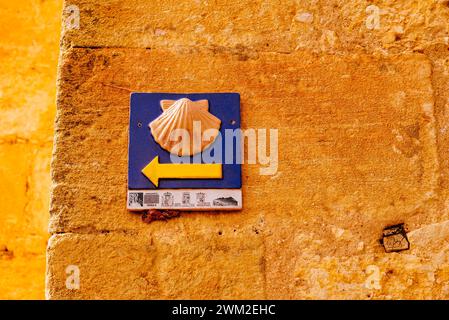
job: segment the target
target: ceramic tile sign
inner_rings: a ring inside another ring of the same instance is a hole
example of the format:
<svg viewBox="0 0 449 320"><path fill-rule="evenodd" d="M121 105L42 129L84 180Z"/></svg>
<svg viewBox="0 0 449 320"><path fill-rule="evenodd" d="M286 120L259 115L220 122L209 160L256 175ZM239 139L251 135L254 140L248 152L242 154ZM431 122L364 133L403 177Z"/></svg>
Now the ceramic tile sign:
<svg viewBox="0 0 449 320"><path fill-rule="evenodd" d="M130 105L128 179L127 209L135 211L153 209L198 210L236 210L242 208L241 173L241 151L240 128L240 95L236 93L209 93L187 94L161 93L131 93Z"/></svg>

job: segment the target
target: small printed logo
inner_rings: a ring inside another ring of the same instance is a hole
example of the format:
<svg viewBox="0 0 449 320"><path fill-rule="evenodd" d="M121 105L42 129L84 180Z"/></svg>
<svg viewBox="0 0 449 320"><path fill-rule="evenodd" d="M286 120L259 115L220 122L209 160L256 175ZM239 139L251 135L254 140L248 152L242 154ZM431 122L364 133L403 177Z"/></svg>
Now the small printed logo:
<svg viewBox="0 0 449 320"><path fill-rule="evenodd" d="M155 193L145 193L144 196L144 203L145 205L154 207L158 205L160 200L159 194Z"/></svg>
<svg viewBox="0 0 449 320"><path fill-rule="evenodd" d="M239 202L232 197L221 197L214 200L213 201L213 205L216 206L237 206Z"/></svg>
<svg viewBox="0 0 449 320"><path fill-rule="evenodd" d="M143 193L141 192L133 192L129 193L129 198L128 203L129 207L143 207Z"/></svg>
<svg viewBox="0 0 449 320"><path fill-rule="evenodd" d="M64 13L67 15L65 21L65 25L68 30L76 29L80 29L80 10L78 6L74 5L69 5L64 9Z"/></svg>
<svg viewBox="0 0 449 320"><path fill-rule="evenodd" d="M381 288L380 282L381 276L379 267L375 265L368 265L366 269L366 273L368 276L366 279L365 283L365 287L368 289L373 289L380 290Z"/></svg>
<svg viewBox="0 0 449 320"><path fill-rule="evenodd" d="M162 206L173 206L174 200L174 195L170 192L165 192L162 197Z"/></svg>
<svg viewBox="0 0 449 320"><path fill-rule="evenodd" d="M67 276L65 284L67 289L70 290L76 290L80 289L80 270L78 266L76 265L68 265L65 270Z"/></svg>
<svg viewBox="0 0 449 320"><path fill-rule="evenodd" d="M206 196L205 193L197 193L197 204L200 205L200 206L205 204L205 200Z"/></svg>
<svg viewBox="0 0 449 320"><path fill-rule="evenodd" d="M191 194L188 192L184 192L182 195L182 205L185 206L191 206Z"/></svg>
<svg viewBox="0 0 449 320"><path fill-rule="evenodd" d="M365 22L366 28L370 30L379 30L380 28L380 9L378 6L374 5L368 5L365 10L368 15Z"/></svg>

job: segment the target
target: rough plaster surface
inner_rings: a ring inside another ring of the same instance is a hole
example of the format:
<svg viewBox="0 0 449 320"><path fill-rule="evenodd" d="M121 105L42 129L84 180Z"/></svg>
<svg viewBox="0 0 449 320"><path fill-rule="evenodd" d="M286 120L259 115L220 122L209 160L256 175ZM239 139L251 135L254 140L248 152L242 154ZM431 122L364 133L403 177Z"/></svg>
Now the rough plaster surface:
<svg viewBox="0 0 449 320"><path fill-rule="evenodd" d="M366 30L366 1L263 2L187 2L105 1L100 4L86 0L70 2L81 9L81 29L63 32L52 178L53 182L50 230L53 234L48 248L47 295L51 299L74 298L353 298L359 299L447 298L449 294L449 264L447 256L448 223L447 196L448 172L447 145L448 72L447 21L449 10L445 1L399 1L392 5L381 1L377 4L382 10L380 30ZM139 215L125 210L129 94L134 91L201 92L240 92L242 101L242 127L247 128L277 128L279 132L279 170L275 176L260 176L258 165L243 165L244 210L234 213L188 213L167 222L142 223ZM385 253L378 240L385 225L406 222L412 249L399 253ZM65 268L69 265L80 266L80 290L67 290ZM369 286L373 268L379 271L377 286Z"/></svg>
<svg viewBox="0 0 449 320"><path fill-rule="evenodd" d="M53 136L53 125L55 113L56 74L61 15L62 1L18 1L0 0L0 163L0 299L43 299L45 279L45 252L48 236L48 218L50 178L50 165Z"/></svg>

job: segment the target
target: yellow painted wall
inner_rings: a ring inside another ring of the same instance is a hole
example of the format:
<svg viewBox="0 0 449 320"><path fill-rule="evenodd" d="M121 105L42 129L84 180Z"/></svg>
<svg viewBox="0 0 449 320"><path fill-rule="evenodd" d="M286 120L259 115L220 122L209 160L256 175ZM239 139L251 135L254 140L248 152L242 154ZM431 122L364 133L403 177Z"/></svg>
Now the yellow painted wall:
<svg viewBox="0 0 449 320"><path fill-rule="evenodd" d="M48 237L47 231L49 198L48 194L50 181L49 171L53 136L53 126L55 111L55 88L62 4L62 0L0 0L0 299L44 299L45 249Z"/></svg>

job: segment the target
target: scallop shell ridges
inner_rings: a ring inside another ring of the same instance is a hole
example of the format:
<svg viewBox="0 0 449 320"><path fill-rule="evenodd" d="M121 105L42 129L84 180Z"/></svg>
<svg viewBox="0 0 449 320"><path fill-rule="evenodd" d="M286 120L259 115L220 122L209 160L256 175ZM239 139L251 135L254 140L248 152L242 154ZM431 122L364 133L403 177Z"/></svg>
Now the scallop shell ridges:
<svg viewBox="0 0 449 320"><path fill-rule="evenodd" d="M190 156L195 154L201 152L214 142L219 133L219 129L222 121L208 111L208 100L191 101L188 97L177 100L161 100L161 107L164 111L159 117L152 121L149 125L152 134L156 142L165 150L179 156ZM181 147L181 138L177 132L171 140L170 136L175 129L182 129L189 134L190 141L184 145L184 139ZM203 133L209 129L214 129L208 132L210 140L206 141L202 141ZM197 127L194 131L194 124L196 122Z"/></svg>

